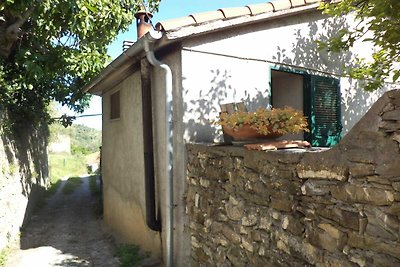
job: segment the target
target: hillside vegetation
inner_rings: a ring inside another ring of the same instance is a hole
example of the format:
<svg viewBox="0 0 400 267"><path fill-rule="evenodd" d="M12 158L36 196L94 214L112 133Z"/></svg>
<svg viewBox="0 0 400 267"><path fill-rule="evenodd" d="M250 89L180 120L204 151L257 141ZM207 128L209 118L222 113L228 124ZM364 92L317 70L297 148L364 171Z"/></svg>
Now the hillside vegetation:
<svg viewBox="0 0 400 267"><path fill-rule="evenodd" d="M64 177L78 176L87 173L87 164L95 161L99 154L101 143L101 131L96 129L90 128L84 125L74 124L72 126L65 128L59 124L52 124L50 127L50 142L60 142L62 138L69 137L71 144L71 153L49 153L49 165L50 169L51 183L54 184L60 179Z"/></svg>

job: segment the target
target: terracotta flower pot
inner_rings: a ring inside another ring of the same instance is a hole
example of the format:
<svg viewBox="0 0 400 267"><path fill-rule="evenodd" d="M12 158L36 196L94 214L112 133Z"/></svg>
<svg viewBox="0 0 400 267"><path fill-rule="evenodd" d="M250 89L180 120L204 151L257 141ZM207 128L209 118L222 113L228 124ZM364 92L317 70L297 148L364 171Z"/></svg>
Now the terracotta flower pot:
<svg viewBox="0 0 400 267"><path fill-rule="evenodd" d="M237 129L235 129L228 127L224 126L222 127L225 134L231 137L233 141L245 141L249 140L266 139L277 138L283 135L280 133L274 132L270 132L270 133L266 135L258 133L255 129L251 128L249 124L246 124L241 127Z"/></svg>

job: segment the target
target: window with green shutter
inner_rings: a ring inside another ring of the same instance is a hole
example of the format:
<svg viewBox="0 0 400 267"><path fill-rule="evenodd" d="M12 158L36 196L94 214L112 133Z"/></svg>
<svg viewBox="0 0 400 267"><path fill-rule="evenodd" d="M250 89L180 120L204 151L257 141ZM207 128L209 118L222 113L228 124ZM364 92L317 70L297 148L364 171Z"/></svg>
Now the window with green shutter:
<svg viewBox="0 0 400 267"><path fill-rule="evenodd" d="M279 67L272 67L270 72L271 74L271 105L278 107L282 107L286 105L295 107L297 109L302 109L309 122L309 133L304 133L304 140L309 141L315 147L328 147L336 145L340 141L342 128L341 121L341 104L340 83L338 79L323 76L311 75L303 70L296 70ZM299 76L303 76L302 80L299 79ZM297 137L303 138L301 135Z"/></svg>
<svg viewBox="0 0 400 267"><path fill-rule="evenodd" d="M306 116L308 116L310 131L305 137L313 146L320 147L329 147L338 143L341 137L342 126L341 123L341 107L340 84L338 79L327 77L311 75L307 75L305 87L305 101L307 107L304 111Z"/></svg>

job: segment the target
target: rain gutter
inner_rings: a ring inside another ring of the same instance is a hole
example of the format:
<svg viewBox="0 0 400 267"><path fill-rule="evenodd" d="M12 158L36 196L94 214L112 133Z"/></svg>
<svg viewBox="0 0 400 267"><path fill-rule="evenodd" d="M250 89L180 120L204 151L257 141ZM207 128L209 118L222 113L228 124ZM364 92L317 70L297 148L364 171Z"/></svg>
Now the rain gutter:
<svg viewBox="0 0 400 267"><path fill-rule="evenodd" d="M153 48L154 42L161 39L163 33L154 31L150 31L141 39L145 39L144 48L148 60L151 65L162 70L164 72L163 87L166 93L165 106L166 121L165 119L166 148L164 157L164 162L166 169L167 184L166 191L166 199L167 207L165 227L166 229L166 242L167 244L166 267L173 267L173 257L174 253L173 240L173 189L172 156L173 148L171 140L172 126L172 72L170 67L158 60L155 56Z"/></svg>

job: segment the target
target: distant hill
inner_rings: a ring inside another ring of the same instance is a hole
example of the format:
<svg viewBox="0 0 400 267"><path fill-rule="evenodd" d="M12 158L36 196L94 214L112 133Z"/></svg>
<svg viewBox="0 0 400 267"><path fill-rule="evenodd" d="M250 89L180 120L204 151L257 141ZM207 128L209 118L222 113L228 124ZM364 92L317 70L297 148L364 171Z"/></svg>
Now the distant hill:
<svg viewBox="0 0 400 267"><path fill-rule="evenodd" d="M78 124L74 124L66 128L59 124L55 123L50 126L50 142L56 142L59 138L59 136L69 136L71 141L71 154L81 154L86 155L94 153L98 151L101 144L101 130L96 129L92 128L82 125Z"/></svg>

